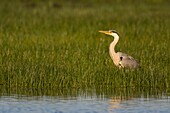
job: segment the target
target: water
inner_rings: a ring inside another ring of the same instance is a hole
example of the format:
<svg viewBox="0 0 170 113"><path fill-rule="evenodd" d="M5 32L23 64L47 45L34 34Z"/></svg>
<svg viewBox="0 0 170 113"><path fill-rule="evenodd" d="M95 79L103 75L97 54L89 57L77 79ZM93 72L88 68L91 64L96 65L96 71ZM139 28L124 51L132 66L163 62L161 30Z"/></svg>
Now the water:
<svg viewBox="0 0 170 113"><path fill-rule="evenodd" d="M0 113L170 113L170 96L162 94L152 95L147 95L141 94L137 96L130 94L119 95L119 94L113 96L110 94L105 95L105 94L100 92L100 95L93 92L93 93L82 92L77 95L66 95L62 93L64 95L34 95L30 96L15 94L6 95L4 94L0 96Z"/></svg>
<svg viewBox="0 0 170 113"><path fill-rule="evenodd" d="M85 98L79 97L72 99L67 98L50 97L46 96L38 97L20 98L20 99L15 96L2 96L0 99L0 113L149 113L166 113L170 112L170 97L163 97L159 99L151 98L134 98L127 100L113 99L105 98L101 99L95 98Z"/></svg>

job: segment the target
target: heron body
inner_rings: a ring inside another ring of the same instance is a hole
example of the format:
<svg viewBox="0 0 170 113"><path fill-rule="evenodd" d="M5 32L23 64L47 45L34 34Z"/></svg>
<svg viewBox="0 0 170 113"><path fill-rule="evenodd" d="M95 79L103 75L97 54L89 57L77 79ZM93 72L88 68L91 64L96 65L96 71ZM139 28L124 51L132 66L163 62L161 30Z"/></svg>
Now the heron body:
<svg viewBox="0 0 170 113"><path fill-rule="evenodd" d="M120 68L129 68L134 69L138 67L139 67L139 63L132 57L127 54L120 52L115 52L115 47L119 40L119 36L117 32L113 30L108 30L110 31L99 31L99 32L109 35L113 36L114 38L113 42L110 44L109 49L109 53L115 65Z"/></svg>

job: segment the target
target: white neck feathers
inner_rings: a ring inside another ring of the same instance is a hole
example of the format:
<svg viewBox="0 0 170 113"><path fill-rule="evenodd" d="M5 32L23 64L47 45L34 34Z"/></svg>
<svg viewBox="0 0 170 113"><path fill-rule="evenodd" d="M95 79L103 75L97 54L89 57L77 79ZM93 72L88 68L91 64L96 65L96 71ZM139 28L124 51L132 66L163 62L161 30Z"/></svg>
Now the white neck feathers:
<svg viewBox="0 0 170 113"><path fill-rule="evenodd" d="M113 42L110 44L109 49L109 53L115 65L118 65L119 62L116 61L120 61L119 60L115 51L115 46L118 42L119 38L118 34L114 33L110 36L113 36L114 38Z"/></svg>
<svg viewBox="0 0 170 113"><path fill-rule="evenodd" d="M111 53L115 54L115 46L118 42L119 38L118 34L114 33L113 33L110 35L114 37L114 39L112 43L111 42L109 49Z"/></svg>

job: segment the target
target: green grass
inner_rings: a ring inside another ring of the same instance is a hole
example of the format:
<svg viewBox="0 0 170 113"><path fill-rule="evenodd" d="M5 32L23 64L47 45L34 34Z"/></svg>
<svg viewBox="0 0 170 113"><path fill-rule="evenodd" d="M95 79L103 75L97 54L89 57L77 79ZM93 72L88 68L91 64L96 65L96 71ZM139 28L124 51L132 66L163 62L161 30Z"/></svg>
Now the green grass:
<svg viewBox="0 0 170 113"><path fill-rule="evenodd" d="M91 2L86 3L85 1L73 3L71 1L67 2L48 2L32 1L28 2L14 1L9 2L1 1L0 8L0 81L1 87L7 87L12 89L23 88L42 88L46 89L59 88L79 88L110 87L114 88L129 87L143 87L166 88L170 88L170 56L170 50L169 46L170 38L170 7L168 2L141 2L140 4L136 3L128 2L127 3L119 2L114 3L112 2L105 3L101 1L97 3L98 2L94 0ZM111 37L98 33L98 30L108 30L110 29L114 29L118 31L120 35L120 41L116 47L116 51L121 51L131 55L141 63L141 69L131 71L126 69L120 70L114 66L108 52L109 43L113 40Z"/></svg>

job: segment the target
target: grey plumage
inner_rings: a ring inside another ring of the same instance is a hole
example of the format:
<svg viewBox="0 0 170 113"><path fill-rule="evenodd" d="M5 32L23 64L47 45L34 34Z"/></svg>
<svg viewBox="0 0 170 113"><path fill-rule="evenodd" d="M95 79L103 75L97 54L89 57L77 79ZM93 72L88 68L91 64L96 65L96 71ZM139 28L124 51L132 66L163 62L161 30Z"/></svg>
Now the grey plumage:
<svg viewBox="0 0 170 113"><path fill-rule="evenodd" d="M124 53L118 52L116 53L121 55L119 55L120 59L119 64L120 68L122 67L125 68L123 67L133 68L133 69L138 67L139 65L139 63L132 57Z"/></svg>

